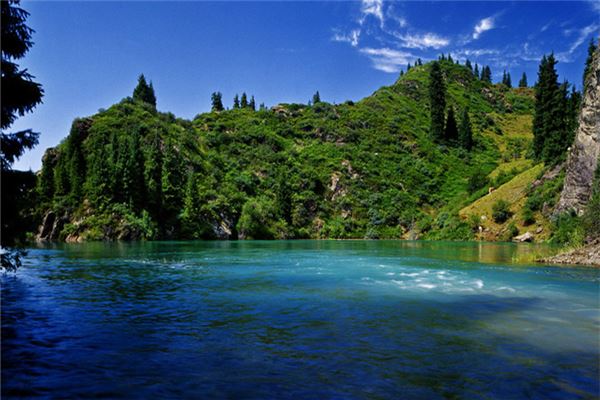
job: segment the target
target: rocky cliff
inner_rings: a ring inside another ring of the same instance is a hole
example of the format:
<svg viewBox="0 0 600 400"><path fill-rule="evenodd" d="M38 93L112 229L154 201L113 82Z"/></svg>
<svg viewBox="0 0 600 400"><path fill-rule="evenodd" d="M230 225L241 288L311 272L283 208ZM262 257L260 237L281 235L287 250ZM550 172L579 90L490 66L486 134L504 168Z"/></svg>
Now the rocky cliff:
<svg viewBox="0 0 600 400"><path fill-rule="evenodd" d="M600 155L600 48L597 48L593 58L591 70L587 77L585 84L585 89L579 121L579 126L576 134L575 141L570 151L567 162L567 170L563 190L556 208L555 207L554 215L570 210L574 210L581 216L591 196L593 179Z"/></svg>

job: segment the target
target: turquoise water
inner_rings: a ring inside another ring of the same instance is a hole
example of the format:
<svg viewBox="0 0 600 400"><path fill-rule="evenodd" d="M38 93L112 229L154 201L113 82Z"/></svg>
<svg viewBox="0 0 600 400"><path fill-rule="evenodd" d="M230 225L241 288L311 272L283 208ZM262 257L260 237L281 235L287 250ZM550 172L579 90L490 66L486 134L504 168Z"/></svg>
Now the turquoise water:
<svg viewBox="0 0 600 400"><path fill-rule="evenodd" d="M545 248L507 244L351 241L286 241L278 242L169 242L62 245L31 250L19 273L2 275L2 398L29 397L96 398L229 398L444 399L597 398L599 392L600 270L516 264L512 261Z"/></svg>

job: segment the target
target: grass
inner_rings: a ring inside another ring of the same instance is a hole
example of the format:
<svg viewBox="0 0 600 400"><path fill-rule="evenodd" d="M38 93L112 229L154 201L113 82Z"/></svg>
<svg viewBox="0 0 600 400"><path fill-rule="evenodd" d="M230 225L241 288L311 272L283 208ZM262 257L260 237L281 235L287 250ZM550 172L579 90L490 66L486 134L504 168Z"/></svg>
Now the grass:
<svg viewBox="0 0 600 400"><path fill-rule="evenodd" d="M506 233L508 225L513 222L519 230L519 234L529 231L533 233L541 227L543 232L536 234L536 241L547 238L550 228L550 224L540 213L536 213L536 224L525 226L522 221L521 212L527 198L527 190L529 186L537 177L544 168L544 164L537 164L516 176L512 179L495 190L491 193L484 196L459 211L459 215L464 219L469 219L475 216L479 219L479 223L483 230L480 239L491 240L498 240ZM492 214L493 205L500 200L507 201L510 205L510 210L514 215L503 223L499 224L493 221Z"/></svg>

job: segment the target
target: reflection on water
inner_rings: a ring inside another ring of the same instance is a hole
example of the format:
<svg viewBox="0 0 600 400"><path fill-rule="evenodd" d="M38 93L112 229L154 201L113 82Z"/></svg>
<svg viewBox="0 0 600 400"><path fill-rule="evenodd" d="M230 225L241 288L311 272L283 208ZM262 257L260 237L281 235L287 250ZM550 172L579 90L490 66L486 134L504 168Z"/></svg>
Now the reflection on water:
<svg viewBox="0 0 600 400"><path fill-rule="evenodd" d="M497 244L381 241L286 241L278 242L167 242L58 245L31 250L25 266L18 274L2 276L2 392L5 397L50 397L159 398L165 397L298 398L595 398L600 390L598 364L600 315L598 270L586 268L562 268L512 263L527 254L548 251L544 246Z"/></svg>

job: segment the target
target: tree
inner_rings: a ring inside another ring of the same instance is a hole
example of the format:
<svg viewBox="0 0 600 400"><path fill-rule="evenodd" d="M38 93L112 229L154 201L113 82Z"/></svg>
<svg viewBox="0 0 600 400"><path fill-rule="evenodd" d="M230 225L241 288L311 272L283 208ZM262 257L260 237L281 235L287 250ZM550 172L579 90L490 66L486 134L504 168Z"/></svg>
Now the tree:
<svg viewBox="0 0 600 400"><path fill-rule="evenodd" d="M597 46L596 46L593 36L589 43L588 50L588 55L585 64L583 79L584 89L586 84L588 74L590 73L592 66L593 56Z"/></svg>
<svg viewBox="0 0 600 400"><path fill-rule="evenodd" d="M257 110L256 109L256 105L254 96L252 94L248 107L253 111Z"/></svg>
<svg viewBox="0 0 600 400"><path fill-rule="evenodd" d="M222 96L221 92L213 92L211 96L211 102L212 104L211 111L215 112L219 112L224 110L224 109L222 101Z"/></svg>
<svg viewBox="0 0 600 400"><path fill-rule="evenodd" d="M481 72L481 80L484 82L491 83L492 81L492 75L491 70L489 66L484 66Z"/></svg>
<svg viewBox="0 0 600 400"><path fill-rule="evenodd" d="M133 93L133 100L144 102L149 104L156 108L156 99L152 83L148 84L143 74L138 77L138 83Z"/></svg>
<svg viewBox="0 0 600 400"><path fill-rule="evenodd" d="M571 144L572 135L568 126L568 84L559 85L557 80L558 76L555 68L556 62L553 54L543 57L540 63L537 82L535 88L535 111L533 123L533 132L534 136L533 145L534 155L538 160L542 160L548 164L554 164L562 159L567 148Z"/></svg>
<svg viewBox="0 0 600 400"><path fill-rule="evenodd" d="M473 144L472 129L470 121L468 109L464 108L459 131L459 145L469 152L472 148Z"/></svg>
<svg viewBox="0 0 600 400"><path fill-rule="evenodd" d="M512 83L510 73L508 73L505 71L503 71L502 84L503 84L510 88L512 87Z"/></svg>
<svg viewBox="0 0 600 400"><path fill-rule="evenodd" d="M416 65L421 66L422 66L422 60L419 58L418 57Z"/></svg>
<svg viewBox="0 0 600 400"><path fill-rule="evenodd" d="M1 87L1 130L0 162L2 171L10 170L13 163L23 154L25 150L33 148L38 142L39 133L33 131L29 129L13 133L6 133L5 130L9 128L18 117L30 112L42 102L43 90L41 85L33 81L34 76L28 73L26 69L20 69L14 61L23 58L33 44L30 36L34 31L25 24L29 13L18 7L19 1L1 1L1 37L2 41L1 52L2 59L1 66Z"/></svg>
<svg viewBox="0 0 600 400"><path fill-rule="evenodd" d="M248 106L248 101L246 93L244 93L246 92L242 93L241 100L240 104L241 108L247 108Z"/></svg>
<svg viewBox="0 0 600 400"><path fill-rule="evenodd" d="M407 65L407 72L410 71L411 67L411 63L409 62Z"/></svg>
<svg viewBox="0 0 600 400"><path fill-rule="evenodd" d="M238 94L237 93L234 97L233 102L233 109L239 109L240 107L240 103Z"/></svg>
<svg viewBox="0 0 600 400"><path fill-rule="evenodd" d="M439 142L444 138L444 116L446 105L446 90L441 68L439 62L434 62L431 64L429 88L430 112L431 118L430 133L433 140Z"/></svg>
<svg viewBox="0 0 600 400"><path fill-rule="evenodd" d="M523 72L522 76L519 82L519 85L517 85L521 88L524 88L528 86L527 77L525 72Z"/></svg>
<svg viewBox="0 0 600 400"><path fill-rule="evenodd" d="M458 138L458 131L457 124L454 111L454 107L450 106L448 112L445 129L444 136L446 141L452 143L456 142Z"/></svg>
<svg viewBox="0 0 600 400"><path fill-rule="evenodd" d="M480 74L478 65L476 62L475 66L473 74L474 74L475 78L480 79Z"/></svg>
<svg viewBox="0 0 600 400"><path fill-rule="evenodd" d="M465 65L472 73L473 69L473 68L470 60L468 58L465 63Z"/></svg>
<svg viewBox="0 0 600 400"><path fill-rule="evenodd" d="M312 98L312 102L314 106L315 105L320 102L321 102L320 95L319 91L316 91Z"/></svg>
<svg viewBox="0 0 600 400"><path fill-rule="evenodd" d="M150 136L150 144L144 167L144 176L146 184L146 189L147 197L146 201L150 214L155 220L159 220L162 210L162 142L159 133L155 130Z"/></svg>
<svg viewBox="0 0 600 400"><path fill-rule="evenodd" d="M34 147L38 142L39 133L28 129L12 133L5 132L18 118L30 112L41 102L44 93L41 85L33 81L34 76L28 73L26 69L20 69L15 61L24 57L33 44L31 35L34 31L25 24L29 13L19 7L19 0L5 1L1 1L1 68L0 163L2 190L2 227L0 246L5 249L0 258L0 266L6 270L16 270L21 264L21 258L26 251L12 247L24 240L25 232L29 227L21 217L21 211L27 206L26 193L35 186L35 176L29 172L12 171L12 165L25 151Z"/></svg>

